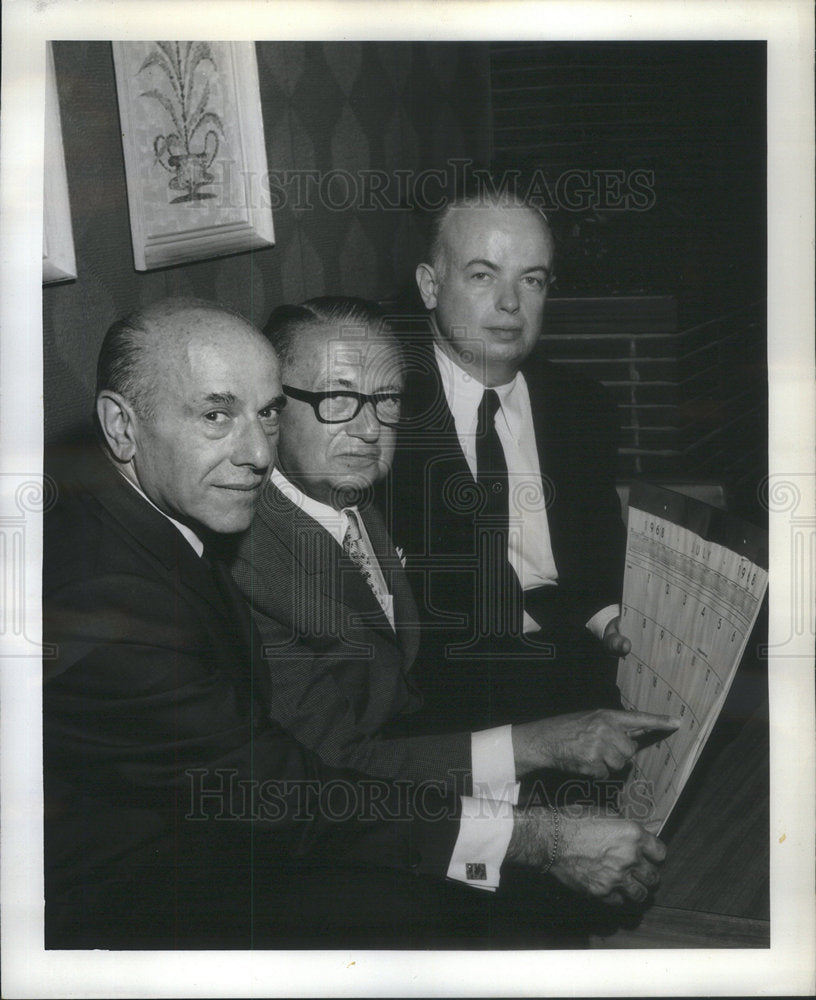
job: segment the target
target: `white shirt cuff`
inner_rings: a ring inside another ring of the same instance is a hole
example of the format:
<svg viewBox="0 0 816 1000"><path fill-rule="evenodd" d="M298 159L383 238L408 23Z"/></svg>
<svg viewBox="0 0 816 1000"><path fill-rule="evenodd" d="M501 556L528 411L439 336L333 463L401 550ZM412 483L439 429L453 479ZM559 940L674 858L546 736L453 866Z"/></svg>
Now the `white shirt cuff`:
<svg viewBox="0 0 816 1000"><path fill-rule="evenodd" d="M506 800L514 804L518 803L519 786L516 781L515 766L512 743L511 726L507 725L487 730L471 733L471 749L473 796L497 800Z"/></svg>
<svg viewBox="0 0 816 1000"><path fill-rule="evenodd" d="M501 801L461 796L462 810L459 834L453 852L447 874L450 878L487 891L495 891L500 881L500 871L512 835L513 825L513 804L508 801Z"/></svg>
<svg viewBox="0 0 816 1000"><path fill-rule="evenodd" d="M620 606L616 604L603 608L590 618L585 627L597 638L602 641L603 639L605 630L611 620L620 616Z"/></svg>

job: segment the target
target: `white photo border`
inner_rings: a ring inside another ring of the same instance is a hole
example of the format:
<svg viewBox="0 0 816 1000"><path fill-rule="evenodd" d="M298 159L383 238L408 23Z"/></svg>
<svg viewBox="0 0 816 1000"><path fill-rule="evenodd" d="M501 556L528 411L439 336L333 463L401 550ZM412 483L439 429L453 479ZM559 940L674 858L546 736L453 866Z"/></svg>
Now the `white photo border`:
<svg viewBox="0 0 816 1000"><path fill-rule="evenodd" d="M0 323L0 525L19 515L21 488L36 482L42 468L42 188L42 117L46 40L152 38L159 23L165 36L235 39L425 39L488 40L530 37L551 40L609 39L768 40L768 131L770 483L796 481L800 494L799 513L814 534L813 231L813 7L809 0L690 0L678 5L655 0L538 0L418 2L412 0L280 3L273 0L123 0L9 0L3 5L2 120L0 126L2 217ZM769 672L771 716L771 948L754 950L683 950L548 952L47 952L43 950L40 674L36 651L7 629L1 636L2 899L3 995L9 997L125 997L525 995L810 995L814 990L814 739L813 634L788 638L792 608L801 600L790 547L792 511L771 508L770 643L774 654ZM23 639L36 645L40 635L41 519L29 515L25 537ZM805 565L805 579L813 580L813 565Z"/></svg>

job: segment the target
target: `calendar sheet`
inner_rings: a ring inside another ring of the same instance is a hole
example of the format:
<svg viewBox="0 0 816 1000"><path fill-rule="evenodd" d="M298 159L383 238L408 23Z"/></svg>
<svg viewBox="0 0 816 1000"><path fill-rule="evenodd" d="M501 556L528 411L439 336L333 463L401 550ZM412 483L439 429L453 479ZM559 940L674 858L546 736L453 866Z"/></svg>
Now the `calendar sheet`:
<svg viewBox="0 0 816 1000"><path fill-rule="evenodd" d="M637 752L620 800L624 814L640 820L654 834L662 829L688 778L717 719L756 621L768 582L767 533L711 507L668 490L644 484L634 484L630 497L621 630L633 642L630 654L619 661L618 682L625 708L674 716L681 721L679 730Z"/></svg>

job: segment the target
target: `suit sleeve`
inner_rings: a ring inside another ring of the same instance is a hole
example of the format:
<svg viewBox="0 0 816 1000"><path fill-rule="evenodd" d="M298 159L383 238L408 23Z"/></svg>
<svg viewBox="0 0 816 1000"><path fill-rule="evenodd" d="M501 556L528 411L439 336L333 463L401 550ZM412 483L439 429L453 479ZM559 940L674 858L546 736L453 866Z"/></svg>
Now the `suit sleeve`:
<svg viewBox="0 0 816 1000"><path fill-rule="evenodd" d="M44 728L46 767L51 776L113 806L154 810L178 825L191 820L217 822L219 832L246 819L294 856L325 854L335 858L362 857L373 863L444 875L458 831L457 805L450 800L428 798L421 816L408 800L396 801L393 788L384 785L376 793L380 810L367 813L359 774L329 768L270 721L253 696L245 662L235 662L233 675L216 659L201 620L201 609L188 602L172 584L134 572L94 574L53 589L44 599L46 638L57 645L58 657L44 690ZM361 808L339 812L327 808L320 791L333 781L343 782ZM395 822L383 821L383 815L397 817Z"/></svg>
<svg viewBox="0 0 816 1000"><path fill-rule="evenodd" d="M298 740L315 751L326 764L338 767L350 767L378 778L442 782L451 792L471 795L471 735L467 732L438 735L410 735L411 718L409 713L399 717L400 738L386 738L382 733L400 712L399 691L403 681L401 673L391 690L384 683L381 690L373 690L372 671L401 671L399 665L370 663L370 656L344 641L343 635L327 637L319 646L313 637L300 636L293 622L287 588L274 585L268 575L275 569L239 557L232 566L235 581L252 605L253 617L260 633L270 675L272 716ZM355 674L359 675L359 697L354 697L350 687Z"/></svg>
<svg viewBox="0 0 816 1000"><path fill-rule="evenodd" d="M564 478L567 495L560 516L564 519L566 544L562 546L564 570L562 583L570 592L582 622L586 622L601 609L620 602L623 575L626 533L616 489L617 454L620 432L620 421L606 390L596 383L577 379L570 404L564 408L564 418L583 428L573 438Z"/></svg>
<svg viewBox="0 0 816 1000"><path fill-rule="evenodd" d="M620 602L622 589L626 542L626 531L616 486L618 466L618 449L620 442L620 418L606 390L601 386L596 386L602 399L599 405L602 416L599 422L601 443L599 448L600 462L597 483L598 493L596 503L599 538L599 598L603 603L597 610L607 605Z"/></svg>

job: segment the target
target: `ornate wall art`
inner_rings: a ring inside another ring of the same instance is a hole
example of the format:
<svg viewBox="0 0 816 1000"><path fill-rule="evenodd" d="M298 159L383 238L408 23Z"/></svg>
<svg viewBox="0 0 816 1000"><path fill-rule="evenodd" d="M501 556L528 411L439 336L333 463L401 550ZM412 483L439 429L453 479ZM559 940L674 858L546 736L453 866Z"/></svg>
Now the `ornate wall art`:
<svg viewBox="0 0 816 1000"><path fill-rule="evenodd" d="M146 270L244 251L274 244L271 208L263 199L267 165L254 43L157 41L149 42L113 42L113 51L135 264L136 270Z"/></svg>

